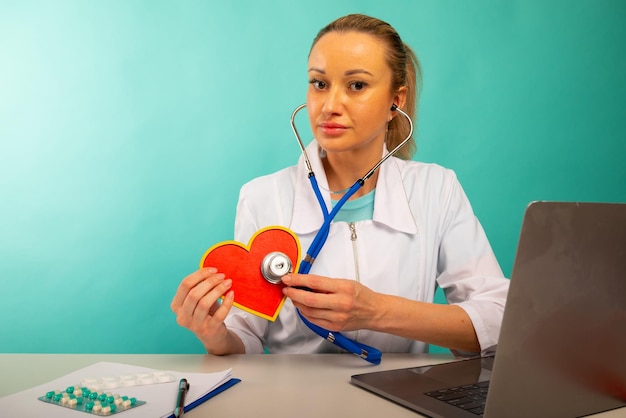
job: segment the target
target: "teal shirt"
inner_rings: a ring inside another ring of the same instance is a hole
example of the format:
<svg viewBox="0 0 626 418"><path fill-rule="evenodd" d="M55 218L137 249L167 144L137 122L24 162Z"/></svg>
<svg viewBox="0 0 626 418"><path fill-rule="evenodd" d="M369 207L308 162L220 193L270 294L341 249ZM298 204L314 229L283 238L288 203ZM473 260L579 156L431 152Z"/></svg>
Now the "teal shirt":
<svg viewBox="0 0 626 418"><path fill-rule="evenodd" d="M334 222L342 221L350 223L365 220L369 220L373 219L375 189L365 195L356 199L347 201L339 211L334 219ZM331 200L333 208L338 202L338 200Z"/></svg>

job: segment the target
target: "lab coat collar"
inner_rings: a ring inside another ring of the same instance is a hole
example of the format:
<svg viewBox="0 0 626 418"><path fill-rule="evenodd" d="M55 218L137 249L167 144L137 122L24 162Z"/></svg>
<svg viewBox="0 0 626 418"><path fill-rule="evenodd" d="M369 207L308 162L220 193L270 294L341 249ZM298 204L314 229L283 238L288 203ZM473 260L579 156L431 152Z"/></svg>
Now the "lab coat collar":
<svg viewBox="0 0 626 418"><path fill-rule="evenodd" d="M387 226L395 230L406 233L413 234L417 233L417 226L408 201L407 195L404 189L400 161L392 156L380 166L376 190L374 205L373 221ZM317 231L323 223L323 216L316 197L311 186L306 165L302 155L298 161L294 195L294 209L290 228L299 235ZM331 202L328 184L319 153L318 143L314 140L305 148L327 208L331 209ZM388 153L385 147L384 154Z"/></svg>

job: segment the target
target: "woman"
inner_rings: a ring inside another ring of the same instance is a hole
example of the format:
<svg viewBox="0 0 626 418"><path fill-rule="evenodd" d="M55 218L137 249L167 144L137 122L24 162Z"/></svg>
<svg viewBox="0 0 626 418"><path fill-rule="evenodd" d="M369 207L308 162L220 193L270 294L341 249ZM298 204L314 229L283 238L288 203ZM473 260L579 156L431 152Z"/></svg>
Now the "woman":
<svg viewBox="0 0 626 418"><path fill-rule="evenodd" d="M447 347L457 353L486 353L495 349L508 287L483 230L453 172L436 165L410 161L415 148L414 140L385 162L341 210L330 228L329 236L309 274L289 274L283 278L287 300L276 321L272 323L234 308L231 280L213 268L200 269L183 280L171 304L179 324L193 331L211 354L272 352L299 353L335 352L340 349L310 331L298 317L296 308L312 323L387 352L423 352L432 344ZM348 15L333 22L319 32L309 53L307 107L315 139L306 149L328 205L337 200L387 152L401 142L408 133L408 121L394 109L398 107L413 118L420 76L418 60L389 24L364 15ZM234 239L245 243L258 229L273 225L287 226L299 236L303 250L308 247L323 221L302 157L297 165L254 180L242 187L237 212ZM449 305L432 303L437 284L444 289Z"/></svg>

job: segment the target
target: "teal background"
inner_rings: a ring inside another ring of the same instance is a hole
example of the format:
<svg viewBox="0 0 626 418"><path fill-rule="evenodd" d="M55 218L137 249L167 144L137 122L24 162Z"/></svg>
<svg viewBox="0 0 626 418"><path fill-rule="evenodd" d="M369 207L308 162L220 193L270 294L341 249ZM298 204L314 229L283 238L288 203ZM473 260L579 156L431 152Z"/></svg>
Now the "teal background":
<svg viewBox="0 0 626 418"><path fill-rule="evenodd" d="M626 53L626 1L371 1L263 2L227 1L0 1L0 347L0 352L91 353L199 353L203 349L190 332L177 326L169 304L180 280L196 269L205 250L216 242L231 239L238 188L247 180L295 163L299 153L288 122L292 110L306 99L306 56L315 33L332 19L351 12L363 12L389 21L416 51L423 65L424 87L420 104L417 159L454 168L487 232L505 273L510 274L524 207L532 200L626 201Z"/></svg>

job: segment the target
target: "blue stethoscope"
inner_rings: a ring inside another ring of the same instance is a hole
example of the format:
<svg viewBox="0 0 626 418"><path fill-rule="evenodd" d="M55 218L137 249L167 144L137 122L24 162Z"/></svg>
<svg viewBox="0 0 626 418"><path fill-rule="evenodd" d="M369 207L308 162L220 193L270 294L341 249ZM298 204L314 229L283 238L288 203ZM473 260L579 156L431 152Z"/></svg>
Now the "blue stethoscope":
<svg viewBox="0 0 626 418"><path fill-rule="evenodd" d="M295 115L307 105L303 103L293 111L291 118L291 126L302 152L308 171L308 177L323 214L324 221L312 242L299 266L298 273L303 274L308 273L327 239L332 221L345 203L353 196L384 162L408 142L413 133L413 124L411 118L394 104L390 110L400 112L409 122L410 130L405 139L390 152L385 155L361 178L356 181L346 192L329 213L313 171L304 145L295 125ZM321 337L329 341L343 349L356 355L373 364L380 364L382 353L378 349L355 341L337 332L332 332L310 322L297 310L299 317L309 328ZM267 261L269 269L278 267L274 278L287 274L285 260L275 259ZM271 277L266 276L269 282Z"/></svg>

